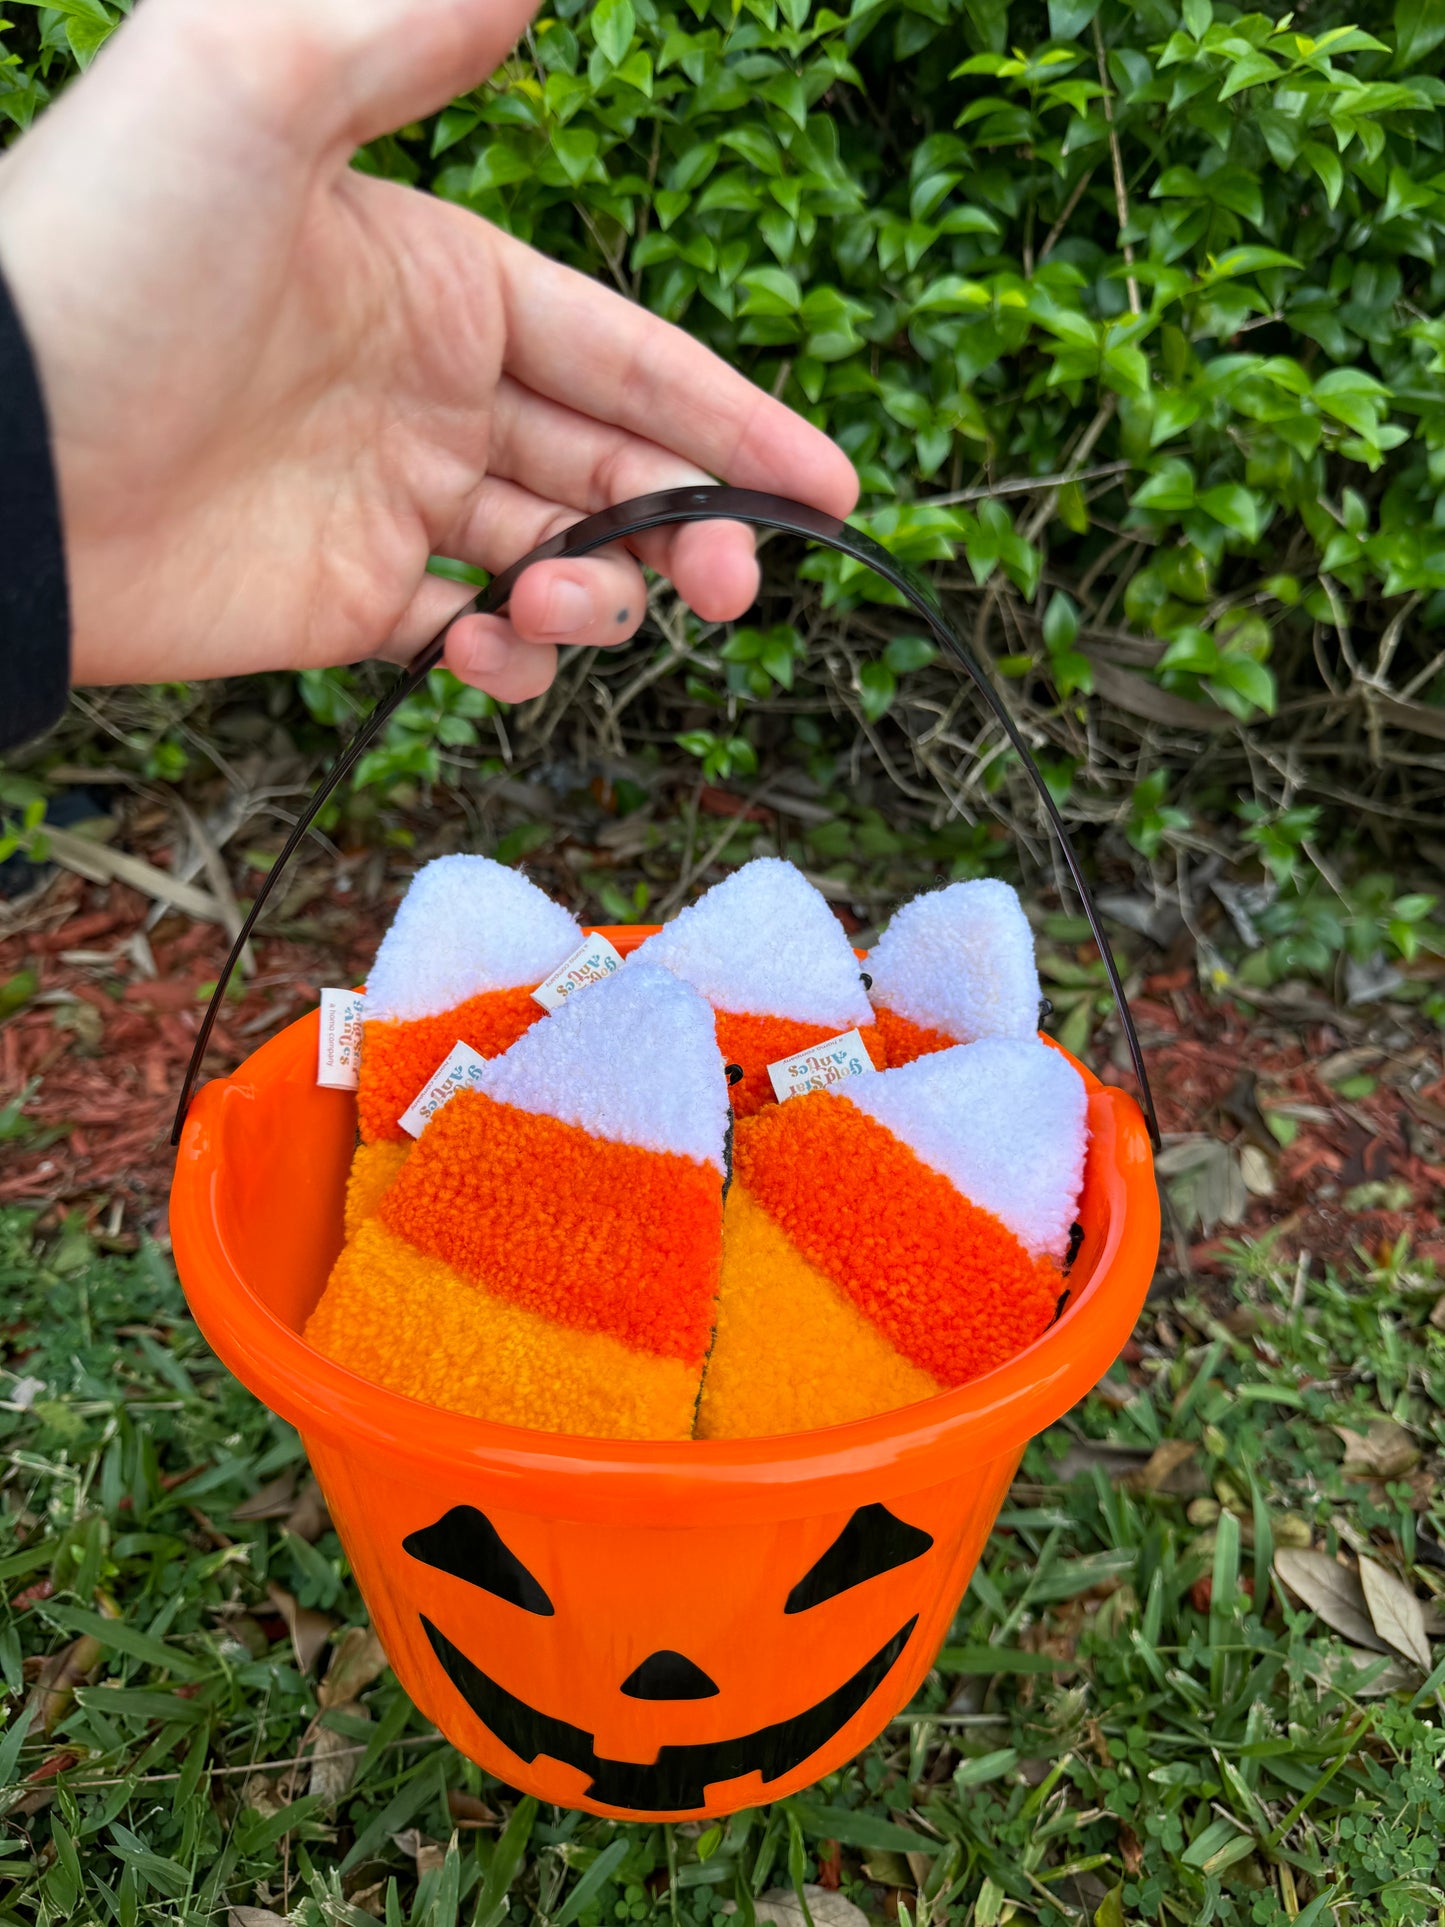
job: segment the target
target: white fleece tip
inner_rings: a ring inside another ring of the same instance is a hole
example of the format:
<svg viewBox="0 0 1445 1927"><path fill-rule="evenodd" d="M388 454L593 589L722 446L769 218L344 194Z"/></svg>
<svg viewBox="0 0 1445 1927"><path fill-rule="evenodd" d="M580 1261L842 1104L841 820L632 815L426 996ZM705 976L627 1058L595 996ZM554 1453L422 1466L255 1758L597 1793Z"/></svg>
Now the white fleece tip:
<svg viewBox="0 0 1445 1927"><path fill-rule="evenodd" d="M912 1063L840 1085L835 1092L884 1125L925 1163L949 1179L962 1194L1000 1219L1032 1255L1064 1255L1078 1207L1087 1137L1085 1086L1076 1069L1057 1051L1039 1041L991 1038L927 1055Z"/></svg>
<svg viewBox="0 0 1445 1927"><path fill-rule="evenodd" d="M874 1002L916 1023L967 1043L990 1036L1033 1039L1039 1027L1040 988L1032 933L1015 890L998 879L960 882L916 897L897 912L867 959Z"/></svg>
<svg viewBox="0 0 1445 1927"><path fill-rule="evenodd" d="M861 982L859 963L842 927L822 896L794 866L779 858L759 858L742 866L640 946L635 959L661 966L694 987L717 1011L774 1016L846 1028L869 1023L873 1014Z"/></svg>
<svg viewBox="0 0 1445 1927"><path fill-rule="evenodd" d="M701 996L666 971L630 962L627 968L575 992L546 1019L531 1027L506 1054L487 1063L477 1086L493 1099L577 1125L596 1137L709 1162L722 1169L730 1106L725 1071L717 1048L713 1014Z"/></svg>
<svg viewBox="0 0 1445 1927"><path fill-rule="evenodd" d="M481 855L453 854L433 860L416 873L381 944L367 980L366 1018L391 1022L438 1015L482 992L537 985L582 942L582 930L573 917L518 871Z"/></svg>

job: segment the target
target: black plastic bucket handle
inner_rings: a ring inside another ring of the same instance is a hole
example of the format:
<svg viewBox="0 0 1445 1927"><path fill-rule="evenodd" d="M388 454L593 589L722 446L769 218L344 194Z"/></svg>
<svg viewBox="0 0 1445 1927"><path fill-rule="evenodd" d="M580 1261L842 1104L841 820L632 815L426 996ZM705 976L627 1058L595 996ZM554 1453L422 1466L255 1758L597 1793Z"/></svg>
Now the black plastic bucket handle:
<svg viewBox="0 0 1445 1927"><path fill-rule="evenodd" d="M1154 1102L1136 1030L1113 953L1056 804L1007 709L973 655L950 624L930 585L868 535L812 507L767 493L722 486L700 486L658 492L610 507L564 530L507 568L453 617L502 611L521 573L540 561L584 556L600 548L658 528L696 521L724 519L801 537L858 560L895 587L929 627L941 647L966 672L1023 762L1060 846L1103 961L1129 1049L1150 1137L1156 1151L1161 1142ZM195 1082L231 976L272 890L327 799L345 779L397 709L442 659L449 624L416 656L400 680L365 721L304 808L279 855L263 879L221 973L200 1028L182 1088L172 1132L172 1143L178 1145Z"/></svg>

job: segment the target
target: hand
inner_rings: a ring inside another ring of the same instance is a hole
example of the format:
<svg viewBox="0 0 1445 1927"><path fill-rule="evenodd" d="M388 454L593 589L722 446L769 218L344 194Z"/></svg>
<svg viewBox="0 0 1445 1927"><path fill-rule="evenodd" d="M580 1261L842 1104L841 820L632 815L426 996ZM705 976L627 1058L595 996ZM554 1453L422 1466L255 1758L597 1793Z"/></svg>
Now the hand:
<svg viewBox="0 0 1445 1927"><path fill-rule="evenodd" d="M353 149L479 83L504 57L532 11L528 0L147 0L85 75L0 162L0 259L39 358L57 452L72 590L76 682L175 679L413 655L467 600L467 590L425 573L434 552L495 571L583 514L645 491L715 479L783 492L845 516L857 496L853 468L836 446L679 331L450 204L352 171ZM465 617L447 635L447 666L505 701L537 695L555 674L556 645L620 642L643 620L644 583L634 555L616 549L584 562L549 562L526 572L506 618ZM667 574L699 615L719 621L742 614L758 588L750 534L735 524L702 524L636 541L636 557Z"/></svg>

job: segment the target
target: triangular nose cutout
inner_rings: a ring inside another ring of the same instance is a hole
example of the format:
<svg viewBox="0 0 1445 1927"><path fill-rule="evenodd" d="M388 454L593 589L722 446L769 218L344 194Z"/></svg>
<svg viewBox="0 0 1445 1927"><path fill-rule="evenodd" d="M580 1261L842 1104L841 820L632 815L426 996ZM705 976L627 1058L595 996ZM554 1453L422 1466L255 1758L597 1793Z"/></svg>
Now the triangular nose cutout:
<svg viewBox="0 0 1445 1927"><path fill-rule="evenodd" d="M683 1655L672 1650L659 1650L641 1663L619 1689L627 1696L645 1700L692 1700L717 1696L719 1689L706 1673Z"/></svg>

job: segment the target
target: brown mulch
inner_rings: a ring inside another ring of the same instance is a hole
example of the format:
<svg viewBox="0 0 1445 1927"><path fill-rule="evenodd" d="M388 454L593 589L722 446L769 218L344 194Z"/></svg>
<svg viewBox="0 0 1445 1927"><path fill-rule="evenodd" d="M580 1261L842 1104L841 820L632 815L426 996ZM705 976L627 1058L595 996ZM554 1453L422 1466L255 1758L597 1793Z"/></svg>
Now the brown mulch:
<svg viewBox="0 0 1445 1927"><path fill-rule="evenodd" d="M1362 1248L1374 1256L1407 1234L1417 1255L1445 1266L1445 1063L1439 1031L1404 1005L1380 1005L1360 1011L1331 1010L1318 996L1303 998L1298 1016L1277 996L1272 1010L1253 1012L1200 990L1192 968L1147 977L1133 1004L1164 1134L1205 1134L1262 1154L1270 1190L1250 1198L1244 1221L1227 1236L1273 1234L1284 1255L1341 1264ZM1199 1240L1188 1252L1193 1270L1217 1271L1220 1239ZM1265 1122L1267 1112L1290 1116L1298 1135L1283 1149ZM1374 1078L1374 1090L1348 1100L1337 1087L1357 1074ZM1132 1087L1129 1072L1115 1071L1113 1080Z"/></svg>
<svg viewBox="0 0 1445 1927"><path fill-rule="evenodd" d="M163 1236L173 1157L169 1139L174 1111L206 1003L230 945L224 930L168 913L146 930L154 906L122 884L94 885L67 874L57 876L0 942L0 989L23 970L39 979L34 995L0 1026L0 1109L24 1093L24 1133L0 1147L0 1205L40 1205L50 1219L78 1209L89 1226L125 1247L140 1229ZM224 1074L272 1033L313 1006L321 986L359 981L385 915L357 916L339 899L328 913L309 917L315 935L264 936L256 944L256 973L227 1005L213 1032L203 1074Z"/></svg>

